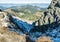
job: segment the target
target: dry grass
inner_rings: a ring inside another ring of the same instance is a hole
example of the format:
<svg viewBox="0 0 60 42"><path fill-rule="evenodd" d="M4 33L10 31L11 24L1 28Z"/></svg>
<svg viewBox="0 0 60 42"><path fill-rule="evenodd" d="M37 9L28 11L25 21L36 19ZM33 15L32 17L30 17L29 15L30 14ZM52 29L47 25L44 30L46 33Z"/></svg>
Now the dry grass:
<svg viewBox="0 0 60 42"><path fill-rule="evenodd" d="M38 38L37 42L53 42L50 37L41 37L39 38Z"/></svg>
<svg viewBox="0 0 60 42"><path fill-rule="evenodd" d="M44 13L42 12L36 12L36 14L34 15L41 17L41 15Z"/></svg>
<svg viewBox="0 0 60 42"><path fill-rule="evenodd" d="M9 9L5 10L6 12L16 16L22 19L25 19L30 21L34 21L38 20L41 16L43 12L44 11L40 11L39 13L39 11L34 14L26 14L22 13L25 15L21 15L21 13L17 13L11 10L12 9Z"/></svg>
<svg viewBox="0 0 60 42"><path fill-rule="evenodd" d="M24 35L20 35L14 32L9 31L9 29L7 28L2 28L0 25L0 42L26 42L26 36Z"/></svg>

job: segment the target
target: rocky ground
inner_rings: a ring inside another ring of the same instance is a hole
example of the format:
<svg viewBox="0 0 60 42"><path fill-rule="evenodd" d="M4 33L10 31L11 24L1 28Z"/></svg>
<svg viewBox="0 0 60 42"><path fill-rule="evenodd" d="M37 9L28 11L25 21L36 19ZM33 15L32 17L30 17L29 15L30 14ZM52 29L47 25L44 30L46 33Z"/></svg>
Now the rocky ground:
<svg viewBox="0 0 60 42"><path fill-rule="evenodd" d="M52 2L51 2L50 6L47 9L45 12L43 12L43 14L41 14L40 19L37 20L30 25L33 25L33 28L32 28L29 30L30 27L29 27L30 26L25 24L26 22L22 22L22 21L20 21L18 18L16 18L13 20L13 18L10 17L8 17L9 15L7 12L0 12L0 35L1 37L0 37L0 42L60 42L60 0L52 0ZM14 30L13 31L10 31L11 28L9 30L9 26L12 27L11 25L13 25ZM24 31L23 34L20 34L20 32ZM28 34L26 31L28 31L29 30ZM11 24L11 22L15 22ZM9 19L11 19L10 21ZM16 19L18 19L17 21ZM27 27L29 27L28 29ZM23 25L21 26L21 25ZM18 31L18 30L20 30ZM21 31L21 30L23 30ZM16 32L17 31L17 33ZM24 24L23 23L24 23ZM28 24L28 23L27 24ZM36 25L37 24L37 25ZM15 27L15 28L14 28ZM22 28L21 27L22 27ZM18 32L19 32L19 33ZM17 34L18 33L18 34Z"/></svg>
<svg viewBox="0 0 60 42"><path fill-rule="evenodd" d="M8 28L0 28L0 42L26 42L26 36L24 35L20 35L15 32L11 32Z"/></svg>
<svg viewBox="0 0 60 42"><path fill-rule="evenodd" d="M35 22L35 29L33 29L32 31L35 30L34 32L38 31L38 32L42 32L43 34L42 35L46 35L52 37L52 38L54 42L60 42L59 38L60 39L60 36L59 35L60 35L60 32L59 31L60 31L60 0L52 0L51 4L49 6L46 11L44 12L44 14L41 15L40 19ZM37 23L37 26L36 26ZM36 28L39 28L39 29ZM39 29L40 29L40 30Z"/></svg>
<svg viewBox="0 0 60 42"><path fill-rule="evenodd" d="M37 19L38 25L39 26L44 25L48 25L47 24L51 27L55 27L53 25L55 25L55 26L59 24L60 22L60 1L58 0L52 0L52 1L49 7L48 8L44 13L44 15L43 13L38 21ZM53 24L52 26L49 24Z"/></svg>
<svg viewBox="0 0 60 42"><path fill-rule="evenodd" d="M26 42L26 35L19 35L18 33L10 31L8 27L9 23L9 20L8 23L5 17L6 14L5 12L0 12L0 42ZM5 14L5 15L4 16L4 14ZM4 19L5 18L5 21Z"/></svg>
<svg viewBox="0 0 60 42"><path fill-rule="evenodd" d="M0 12L0 42L38 42L39 41L40 42L39 39L37 41L32 38L31 39L31 35L30 37L28 33L28 35L25 33L21 34L20 32L21 32L19 28L16 28L14 30L14 26L12 30L12 26L11 28L8 27L12 25L10 19L9 21L10 17L7 16L9 15L5 12ZM12 19L12 18L11 17L11 19ZM14 24L13 23L13 25L14 25ZM26 26L26 25L25 24L25 26ZM18 31L18 29L19 29L19 30ZM18 32L19 32L19 33L18 34ZM43 41L42 40L42 42L43 42Z"/></svg>

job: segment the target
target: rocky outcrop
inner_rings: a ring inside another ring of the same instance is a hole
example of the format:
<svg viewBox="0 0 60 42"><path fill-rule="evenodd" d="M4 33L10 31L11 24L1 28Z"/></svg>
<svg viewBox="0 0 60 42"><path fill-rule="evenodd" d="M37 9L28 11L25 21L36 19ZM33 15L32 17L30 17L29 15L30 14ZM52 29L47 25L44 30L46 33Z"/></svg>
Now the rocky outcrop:
<svg viewBox="0 0 60 42"><path fill-rule="evenodd" d="M45 12L43 12L45 13L41 15L40 19L36 21L36 24L39 24L37 25L40 29L42 25L42 29L46 28L47 30L49 27L53 28L59 25L60 23L60 0L52 0L51 4L49 6Z"/></svg>
<svg viewBox="0 0 60 42"><path fill-rule="evenodd" d="M10 26L10 21L8 15L7 17L7 12L0 12L0 42L26 42L26 35L24 34L21 35L15 32L10 31L10 28L7 26ZM12 28L11 27L11 29L12 29ZM14 28L13 27L13 29L14 29Z"/></svg>
<svg viewBox="0 0 60 42"><path fill-rule="evenodd" d="M0 25L3 27L8 27L9 23L9 19L6 12L0 12L0 22L1 24Z"/></svg>

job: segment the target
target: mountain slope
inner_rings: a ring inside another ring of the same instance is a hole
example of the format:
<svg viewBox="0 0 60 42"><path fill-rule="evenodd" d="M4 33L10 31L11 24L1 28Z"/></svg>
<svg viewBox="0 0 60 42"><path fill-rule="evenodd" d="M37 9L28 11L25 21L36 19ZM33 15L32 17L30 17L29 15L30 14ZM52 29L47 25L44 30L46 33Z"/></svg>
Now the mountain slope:
<svg viewBox="0 0 60 42"><path fill-rule="evenodd" d="M20 41L25 42L26 42L26 36L25 35L21 35L15 32L10 31L10 28L8 27L10 23L9 21L9 17L7 17L7 13L5 12L0 12L0 42L22 42ZM7 25L7 23L8 23L8 24ZM23 39L24 39L24 40L23 41Z"/></svg>
<svg viewBox="0 0 60 42"><path fill-rule="evenodd" d="M19 6L11 7L13 11L18 12L24 13L27 14L32 14L38 12L36 11L40 11L40 7L36 6L29 5L25 5L23 6Z"/></svg>
<svg viewBox="0 0 60 42"><path fill-rule="evenodd" d="M53 0L48 8L44 13L44 15L43 13L38 21L39 22L39 26L44 25L55 23L55 24L60 23L60 8L59 4L60 6L59 0ZM57 3L58 3L58 4L57 5Z"/></svg>

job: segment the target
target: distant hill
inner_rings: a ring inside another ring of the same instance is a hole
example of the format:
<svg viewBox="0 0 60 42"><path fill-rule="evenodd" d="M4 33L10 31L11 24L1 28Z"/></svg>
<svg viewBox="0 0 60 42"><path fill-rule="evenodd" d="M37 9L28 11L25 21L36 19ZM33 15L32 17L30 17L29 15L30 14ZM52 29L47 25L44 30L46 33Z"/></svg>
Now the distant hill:
<svg viewBox="0 0 60 42"><path fill-rule="evenodd" d="M49 4L43 3L36 3L24 4L11 4L3 3L5 4L1 3L0 4L0 9L5 10L6 8L10 8L10 7L14 8L16 6L21 6L28 5L37 6L41 8L46 8L50 5Z"/></svg>
<svg viewBox="0 0 60 42"><path fill-rule="evenodd" d="M16 12L21 12L27 14L33 14L41 10L40 7L29 5L25 5L23 6L19 6L21 7L17 6L11 7L12 10Z"/></svg>
<svg viewBox="0 0 60 42"><path fill-rule="evenodd" d="M27 20L34 21L38 19L40 15L41 14L43 14L41 13L47 9L45 8L40 8L40 5L39 7L35 5L31 4L33 5L29 4L31 5L25 4L27 5L17 6L13 6L7 9L6 8L6 12L7 12L14 15L15 16L19 17L20 18L26 19Z"/></svg>
<svg viewBox="0 0 60 42"><path fill-rule="evenodd" d="M0 7L1 10L7 9L5 7L1 6Z"/></svg>

